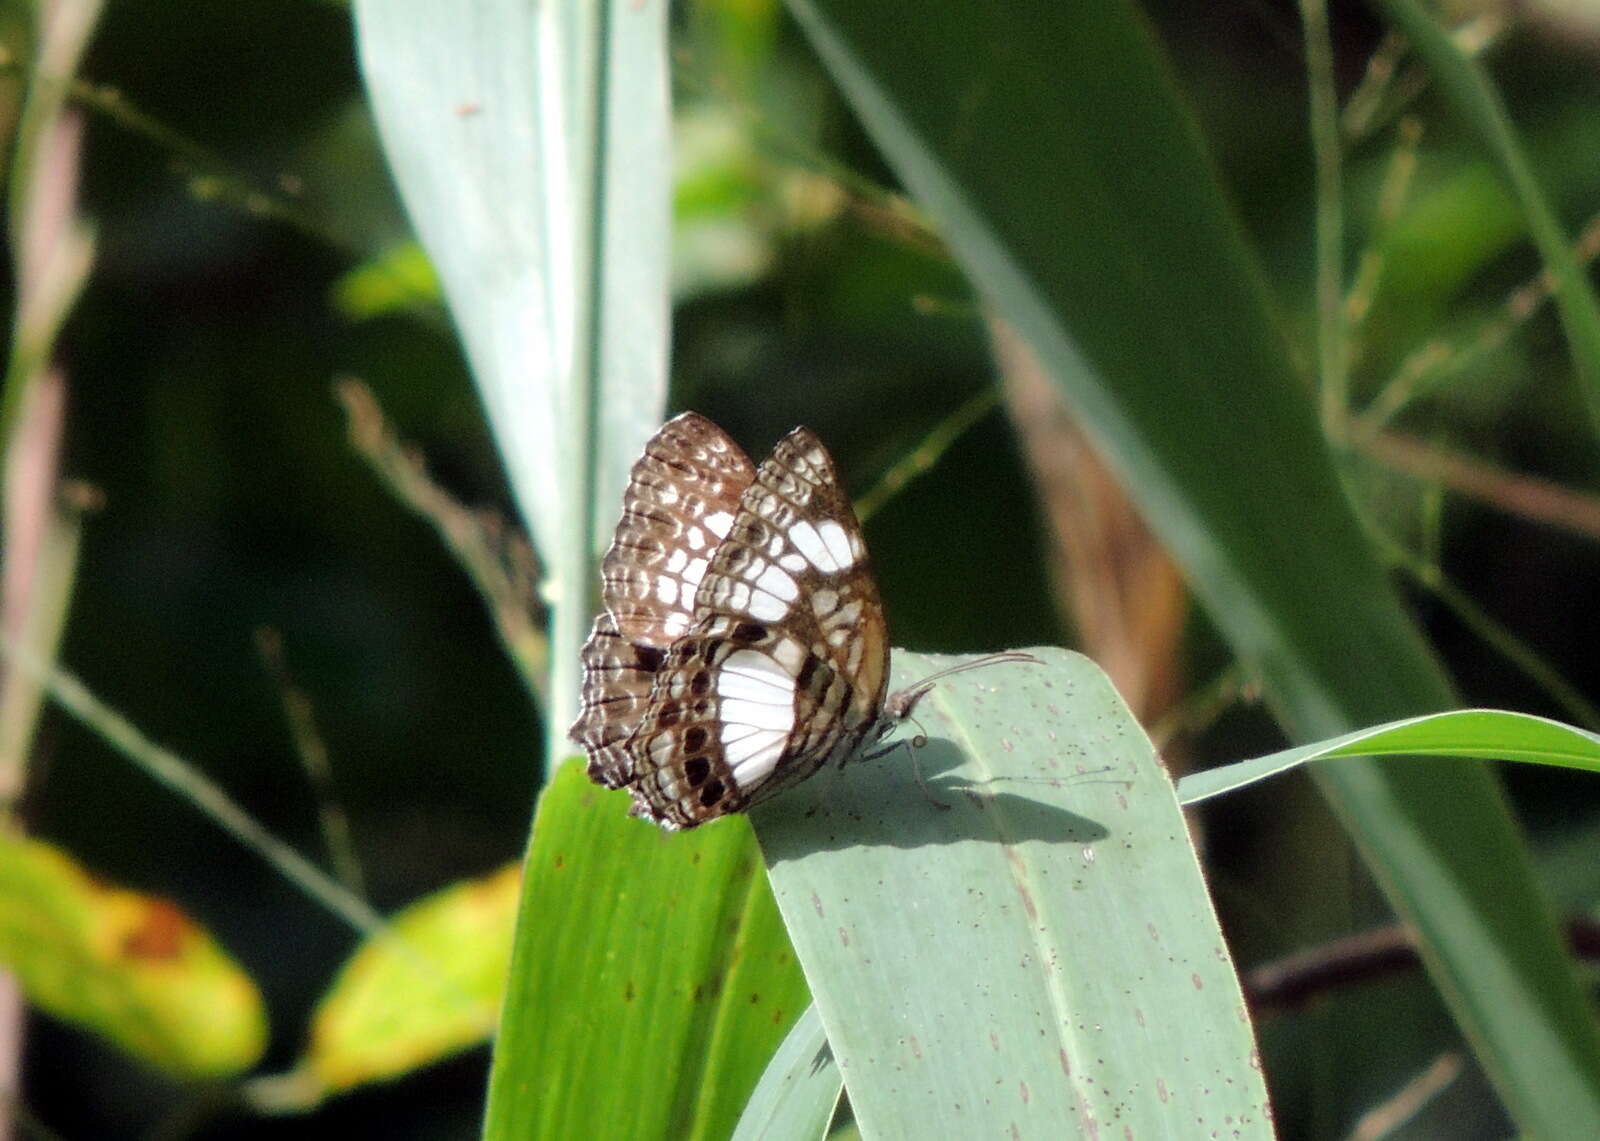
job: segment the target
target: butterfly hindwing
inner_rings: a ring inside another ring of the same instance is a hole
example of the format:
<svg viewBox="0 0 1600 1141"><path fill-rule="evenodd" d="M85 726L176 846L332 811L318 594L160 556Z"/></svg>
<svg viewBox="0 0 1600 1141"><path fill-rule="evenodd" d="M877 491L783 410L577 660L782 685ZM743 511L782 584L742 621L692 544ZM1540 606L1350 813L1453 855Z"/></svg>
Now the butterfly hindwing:
<svg viewBox="0 0 1600 1141"><path fill-rule="evenodd" d="M664 650L625 639L619 633L609 611L601 611L582 650L582 710L569 735L586 750L588 757L587 771L589 778L611 789L632 784L638 774L626 744L648 705L655 678L667 654Z"/></svg>

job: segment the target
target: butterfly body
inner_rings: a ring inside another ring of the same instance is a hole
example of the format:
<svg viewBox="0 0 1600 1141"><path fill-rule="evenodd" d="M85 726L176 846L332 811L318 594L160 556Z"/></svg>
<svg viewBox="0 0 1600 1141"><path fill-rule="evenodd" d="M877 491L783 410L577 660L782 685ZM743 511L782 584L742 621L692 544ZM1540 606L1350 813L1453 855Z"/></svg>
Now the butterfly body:
<svg viewBox="0 0 1600 1141"><path fill-rule="evenodd" d="M628 787L634 798L633 812L670 829L689 827L750 807L830 764L842 764L893 729L925 690L887 696L889 644L882 608L858 522L823 443L805 427L790 432L758 468L715 423L687 412L659 429L634 467L614 540L602 563L604 608L584 648L583 708L570 733L589 753L589 776L609 788Z"/></svg>

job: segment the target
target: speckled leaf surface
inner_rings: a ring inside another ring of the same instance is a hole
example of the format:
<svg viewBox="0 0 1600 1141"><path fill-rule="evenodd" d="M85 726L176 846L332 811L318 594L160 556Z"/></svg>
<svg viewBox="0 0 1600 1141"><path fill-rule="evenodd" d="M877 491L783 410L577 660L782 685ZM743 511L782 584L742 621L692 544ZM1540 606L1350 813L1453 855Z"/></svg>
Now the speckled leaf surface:
<svg viewBox="0 0 1600 1141"><path fill-rule="evenodd" d="M929 739L917 757L941 810L922 793L905 750L811 780L757 814L756 823L777 897L847 1087L856 1121L866 1137L1271 1137L1267 1099L1244 1006L1171 782L1132 716L1100 671L1079 655L1048 648L1042 666L1004 665L943 681L917 711ZM904 685L955 660L901 652L895 659L896 684Z"/></svg>

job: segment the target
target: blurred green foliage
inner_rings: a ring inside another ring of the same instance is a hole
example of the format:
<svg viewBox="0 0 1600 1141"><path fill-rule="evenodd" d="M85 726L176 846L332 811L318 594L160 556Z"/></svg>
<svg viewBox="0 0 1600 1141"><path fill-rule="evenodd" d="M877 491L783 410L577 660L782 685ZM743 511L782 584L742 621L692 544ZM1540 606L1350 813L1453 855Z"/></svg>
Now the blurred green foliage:
<svg viewBox="0 0 1600 1141"><path fill-rule="evenodd" d="M465 502L511 509L460 353L415 261L362 100L344 8L329 3L274 7L136 0L108 6L82 73L120 98L87 89L82 212L97 225L98 260L62 340L70 387L66 471L103 491L105 507L89 521L63 660L152 737L195 761L288 842L318 852L318 810L252 637L260 625L278 629L299 687L310 695L373 901L386 911L517 856L527 835L542 730L480 600L430 530L400 506L349 448L331 386L336 374L360 375L439 481ZM782 11L770 3L699 0L674 17L679 104L673 406L707 412L755 451L800 421L822 434L858 494L995 375L975 300L940 247L894 197L887 172ZM119 881L181 900L258 981L273 1017L269 1067L291 1065L318 1000L355 938L196 811L150 783L76 724L47 720L22 813L26 826ZM1487 158L1425 87L1408 96L1404 72L1391 91L1406 102L1348 148L1346 172L1353 251L1382 255L1353 378L1358 403L1377 397L1426 344L1476 345L1539 265ZM994 412L873 518L867 530L897 645L955 652L1062 640L1033 492L1002 414ZM1245 224L1267 264L1284 323L1310 360L1312 202L1298 25L1288 6L1159 4L1151 10ZM285 1123L233 1115L74 1031L34 1018L25 1059L29 1110L62 1136L138 1135L163 1127L210 1136L476 1136L487 1059L482 1051ZM1350 475L1368 517L1430 558L1493 618L1595 701L1599 540L1452 494L1356 455ZM1392 424L1409 435L1586 493L1596 486L1592 435L1549 307L1519 318L1500 341L1425 375ZM1342 1137L1356 1108L1392 1095L1429 1057L1463 1047L1422 977L1403 974L1345 988L1312 1010L1267 1016L1261 1042L1284 1136ZM1346 899L1297 899L1295 861L1349 860L1304 794L1270 788L1223 800L1207 815L1212 884L1241 964L1296 950L1301 932L1343 928L1375 907L1356 875ZM1528 22L1498 36L1487 59L1570 234L1600 210L1600 95L1592 41L1554 23ZM1552 888L1572 916L1595 906L1596 795L1581 773L1507 774ZM1569 715L1436 594L1413 587L1412 603L1469 703ZM1397 1137L1488 1137L1506 1132L1486 1083L1470 1067ZM1194 757L1226 759L1269 751L1280 739L1264 712L1241 704L1187 746ZM1340 92L1353 93L1383 31L1364 7L1333 9ZM1399 112L1421 124L1415 175L1392 218L1379 210L1379 189L1400 147ZM1226 649L1197 617L1187 660L1196 689L1226 665ZM1356 1047L1391 1061L1389 1085L1343 1086L1340 1060ZM9 9L0 29L14 62L26 59L24 21ZM17 86L6 83L3 123L14 119Z"/></svg>

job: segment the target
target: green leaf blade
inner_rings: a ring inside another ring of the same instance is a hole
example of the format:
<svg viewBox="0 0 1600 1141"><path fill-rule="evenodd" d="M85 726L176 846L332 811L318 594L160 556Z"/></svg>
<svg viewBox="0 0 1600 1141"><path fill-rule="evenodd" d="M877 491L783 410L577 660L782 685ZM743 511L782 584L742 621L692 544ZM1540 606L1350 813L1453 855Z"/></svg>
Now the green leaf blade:
<svg viewBox="0 0 1600 1141"><path fill-rule="evenodd" d="M946 810L929 805L900 753L819 777L757 813L756 823L779 902L847 1085L856 1119L866 1136L1095 1135L1115 1122L1144 1137L1187 1137L1227 1124L1241 1136L1270 1137L1269 1114L1241 998L1171 786L1146 739L1102 674L1083 657L1044 649L1045 666L1012 666L942 682L917 711L930 740L917 754ZM924 676L949 661L898 653L896 683Z"/></svg>
<svg viewBox="0 0 1600 1141"><path fill-rule="evenodd" d="M748 825L743 819L672 835L624 815L628 796L599 789L575 763L561 768L542 798L528 862L507 996L493 1062L485 1138L588 1138L636 1141L728 1137L764 1064L807 1004L804 980L782 933Z"/></svg>
<svg viewBox="0 0 1600 1141"><path fill-rule="evenodd" d="M817 1141L824 1137L840 1098L843 1084L817 1010L814 1005L797 1021L774 1055L745 1108L732 1141Z"/></svg>
<svg viewBox="0 0 1600 1141"><path fill-rule="evenodd" d="M385 148L414 227L436 268L518 502L544 564L544 595L555 603L547 756L552 762L567 752L563 733L576 712L579 649L587 630L595 567L631 462L662 415L667 375L670 180L665 5L608 0L600 4L543 5L524 0L491 0L464 10L409 0L357 0L360 59Z"/></svg>
<svg viewBox="0 0 1600 1141"><path fill-rule="evenodd" d="M1521 761L1600 772L1600 738L1590 732L1542 717L1492 710L1462 710L1397 721L1265 756L1196 773L1181 779L1178 788L1181 801L1188 806L1257 782L1315 760L1346 757L1427 756Z"/></svg>

